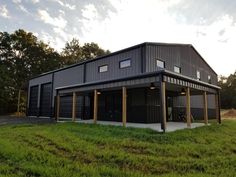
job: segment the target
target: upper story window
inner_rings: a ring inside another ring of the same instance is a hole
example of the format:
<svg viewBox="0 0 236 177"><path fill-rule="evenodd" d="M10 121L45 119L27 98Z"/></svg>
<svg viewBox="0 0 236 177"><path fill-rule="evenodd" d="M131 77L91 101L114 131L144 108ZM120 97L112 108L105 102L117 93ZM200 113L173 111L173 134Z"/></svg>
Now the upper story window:
<svg viewBox="0 0 236 177"><path fill-rule="evenodd" d="M108 71L108 65L102 65L104 66L99 66L99 71L100 73Z"/></svg>
<svg viewBox="0 0 236 177"><path fill-rule="evenodd" d="M201 80L201 74L199 70L197 70L197 80Z"/></svg>
<svg viewBox="0 0 236 177"><path fill-rule="evenodd" d="M120 68L124 68L132 66L131 65L131 59L125 59L127 60L120 61L119 66Z"/></svg>
<svg viewBox="0 0 236 177"><path fill-rule="evenodd" d="M179 73L181 73L181 68L177 66L174 66L174 72Z"/></svg>
<svg viewBox="0 0 236 177"><path fill-rule="evenodd" d="M208 75L208 83L212 84L211 83L211 75Z"/></svg>
<svg viewBox="0 0 236 177"><path fill-rule="evenodd" d="M165 62L161 60L157 59L156 62L157 67L164 68L165 68Z"/></svg>

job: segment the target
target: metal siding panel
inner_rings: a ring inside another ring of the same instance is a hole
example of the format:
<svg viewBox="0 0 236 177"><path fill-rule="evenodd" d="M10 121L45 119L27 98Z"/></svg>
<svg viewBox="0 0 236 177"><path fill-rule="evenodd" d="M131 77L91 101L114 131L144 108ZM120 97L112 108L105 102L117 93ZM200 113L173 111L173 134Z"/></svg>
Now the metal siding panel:
<svg viewBox="0 0 236 177"><path fill-rule="evenodd" d="M191 48L190 49L190 54L191 62L192 62L194 66L194 70L192 70L192 76L193 74L194 78L196 78L196 74L197 68L201 73L201 80L205 82L208 82L208 75L211 75L212 80L212 84L218 85L217 84L217 76L211 69L201 58L196 52L196 51Z"/></svg>
<svg viewBox="0 0 236 177"><path fill-rule="evenodd" d="M29 81L29 87L36 85L42 84L50 82L52 82L52 74L47 74L49 75L46 75L32 79Z"/></svg>
<svg viewBox="0 0 236 177"><path fill-rule="evenodd" d="M201 73L201 80L205 82L208 82L208 75L211 75L212 79L212 84L217 84L217 77L213 71L211 69L191 47L187 46L171 46L153 45L149 45L147 46L146 55L147 55L146 60L146 67L145 72L151 72L159 70L156 65L156 59L159 59L165 61L165 65L166 69L173 72L174 70L174 66L178 66L181 67L181 74L192 78L196 79L196 74L197 68Z"/></svg>
<svg viewBox="0 0 236 177"><path fill-rule="evenodd" d="M86 76L86 82L90 82L102 80L113 79L119 78L127 76L133 76L141 73L141 50L142 49L138 48L137 49L133 49L133 50L122 53L99 60L97 60L93 62L87 63ZM131 67L123 68L119 68L119 62L123 60L130 58L131 60ZM108 65L108 70L107 72L99 73L98 71L98 67L104 65Z"/></svg>
<svg viewBox="0 0 236 177"><path fill-rule="evenodd" d="M59 71L54 73L54 78L53 93L53 97L56 96L56 92L55 88L65 86L77 84L83 83L84 77L84 71L83 73L84 68L83 65L79 65L77 66L63 70ZM52 105L53 106L54 104L54 100L53 98Z"/></svg>
<svg viewBox="0 0 236 177"><path fill-rule="evenodd" d="M211 94L212 95L207 95L208 99L208 108L211 109L215 109L215 95Z"/></svg>
<svg viewBox="0 0 236 177"><path fill-rule="evenodd" d="M72 96L61 96L60 99L60 107L59 111L60 109L59 117L67 118L72 119Z"/></svg>

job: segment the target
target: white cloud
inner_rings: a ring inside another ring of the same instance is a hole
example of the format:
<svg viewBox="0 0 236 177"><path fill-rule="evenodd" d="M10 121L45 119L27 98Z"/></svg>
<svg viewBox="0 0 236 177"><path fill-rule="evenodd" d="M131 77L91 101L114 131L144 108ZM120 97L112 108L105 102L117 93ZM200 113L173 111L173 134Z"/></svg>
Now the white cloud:
<svg viewBox="0 0 236 177"><path fill-rule="evenodd" d="M31 0L33 4L39 3L41 1L39 0Z"/></svg>
<svg viewBox="0 0 236 177"><path fill-rule="evenodd" d="M76 5L72 5L68 3L64 3L63 1L59 0L51 0L54 1L58 3L62 6L71 10L75 10L76 9Z"/></svg>
<svg viewBox="0 0 236 177"><path fill-rule="evenodd" d="M215 20L215 24L207 25L203 23L199 25L191 25L184 22L184 18L176 20L178 18L183 18L174 16L169 13L169 8L179 2L174 0L158 1L154 0L144 1L127 1L121 0L113 1L110 2L116 7L117 13L114 13L110 11L107 12L109 17L102 20L98 18L99 15L96 9L93 5L88 5L83 8L82 13L83 18L79 21L83 24L81 28L83 36L80 38L82 42L87 41L92 41L96 42L104 48L114 51L140 43L147 41L177 43L188 43L193 44L200 53L210 65L217 73L227 75L235 71L235 61L236 55L234 51L234 46L236 46L236 24L233 24L233 19L228 15L222 16ZM227 64L227 69L222 67L222 59L226 60L225 67ZM179 20L183 20L183 23L179 23Z"/></svg>
<svg viewBox="0 0 236 177"><path fill-rule="evenodd" d="M19 5L19 9L24 12L28 14L29 14L29 12L23 5Z"/></svg>
<svg viewBox="0 0 236 177"><path fill-rule="evenodd" d="M6 5L2 5L1 7L0 5L0 16L1 16L5 18L10 18L9 12L8 11L6 7Z"/></svg>
<svg viewBox="0 0 236 177"><path fill-rule="evenodd" d="M98 17L98 13L97 10L93 4L89 4L87 5L81 10L82 14L83 17L89 20L92 20Z"/></svg>
<svg viewBox="0 0 236 177"><path fill-rule="evenodd" d="M59 28L63 28L67 25L67 21L63 18L61 14L57 17L54 17L54 18L50 16L50 14L45 10L38 10L38 13L41 20L45 23L49 24L53 26L55 26Z"/></svg>
<svg viewBox="0 0 236 177"><path fill-rule="evenodd" d="M22 0L13 0L13 3L17 4L22 2L20 1Z"/></svg>

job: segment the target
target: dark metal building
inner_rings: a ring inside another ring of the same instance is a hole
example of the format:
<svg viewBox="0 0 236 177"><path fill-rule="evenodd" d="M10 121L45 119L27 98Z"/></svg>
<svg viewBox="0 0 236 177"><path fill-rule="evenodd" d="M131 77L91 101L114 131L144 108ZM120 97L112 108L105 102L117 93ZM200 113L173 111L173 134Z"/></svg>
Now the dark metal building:
<svg viewBox="0 0 236 177"><path fill-rule="evenodd" d="M217 75L196 50L192 45L184 44L148 43L144 43L115 52L108 55L43 74L29 80L28 107L28 116L51 117L56 117L58 120L63 119L68 120L89 119L110 121L121 121L125 125L126 122L148 123L162 123L163 130L165 130L167 121L186 121L188 126L191 127L191 122L198 119L204 120L206 124L209 118L217 118L220 123L219 104L219 88L217 85Z"/></svg>

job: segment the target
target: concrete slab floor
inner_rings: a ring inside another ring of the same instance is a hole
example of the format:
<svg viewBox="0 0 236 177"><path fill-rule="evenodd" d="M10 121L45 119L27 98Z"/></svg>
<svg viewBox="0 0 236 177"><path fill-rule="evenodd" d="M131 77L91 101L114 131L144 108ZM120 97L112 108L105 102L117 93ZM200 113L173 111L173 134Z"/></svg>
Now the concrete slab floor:
<svg viewBox="0 0 236 177"><path fill-rule="evenodd" d="M131 123L127 122L126 125L126 127L143 128L148 128L158 132L162 132L161 125L160 123ZM183 122L167 122L167 127L166 132L172 132L178 130L184 129L187 128L187 124ZM105 125L122 126L123 126L122 122L106 121L97 121L97 124ZM202 126L206 125L203 123L192 123L191 126L191 128L194 128ZM75 121L81 123L86 123L90 124L94 123L92 119L88 120L81 120Z"/></svg>

